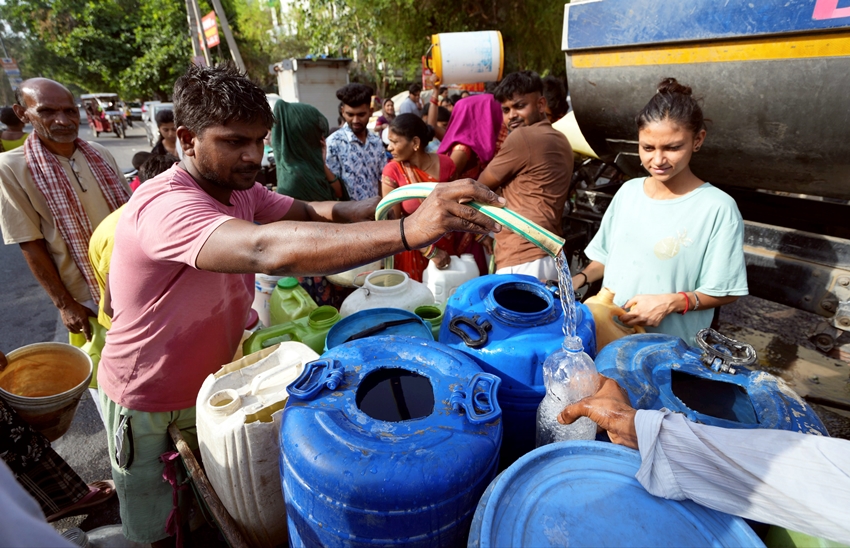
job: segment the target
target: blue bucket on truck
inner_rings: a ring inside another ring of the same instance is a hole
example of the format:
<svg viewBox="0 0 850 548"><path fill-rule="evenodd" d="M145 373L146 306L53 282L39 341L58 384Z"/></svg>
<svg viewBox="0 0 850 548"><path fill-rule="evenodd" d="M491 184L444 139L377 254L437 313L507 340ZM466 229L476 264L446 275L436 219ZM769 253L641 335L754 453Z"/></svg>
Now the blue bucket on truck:
<svg viewBox="0 0 850 548"><path fill-rule="evenodd" d="M456 546L465 544L476 503L495 475L502 435L501 413L497 400L499 377L485 373L468 357L435 342L411 337L384 336L352 341L326 352L320 360L307 364L301 376L287 388L290 397L281 422L281 469L291 547Z"/></svg>
<svg viewBox="0 0 850 548"><path fill-rule="evenodd" d="M782 380L764 371L746 369L742 366L726 366L711 368L712 362L719 365L721 356L735 356L735 349L723 349L721 343L709 344L701 342L702 349L690 347L680 338L663 334L637 334L625 337L609 344L599 353L596 362L598 372L615 380L628 392L632 406L639 409L657 409L665 408L682 413L691 421L728 428L761 428L791 430L804 433L828 435L825 427L809 405ZM755 353L751 346L726 339L732 345L751 353L749 363L755 362ZM704 330L709 337L717 337L716 331Z"/></svg>
<svg viewBox="0 0 850 548"><path fill-rule="evenodd" d="M693 502L668 500L650 495L635 478L641 463L639 451L607 443L592 441L569 441L547 445L527 454L498 476L484 494L475 513L468 543L469 548L597 546L637 547L664 546L763 547L763 543L742 519L709 509Z"/></svg>
<svg viewBox="0 0 850 548"><path fill-rule="evenodd" d="M472 357L483 370L500 377L499 402L503 412L505 442L502 451L502 468L506 467L535 446L536 411L545 394L542 371L542 365L548 356L561 348L563 341L563 312L555 291L534 277L523 275L487 275L464 283L448 301L440 330L439 341ZM596 354L595 326L592 315L586 306L576 303L577 334L582 340L585 352L593 358Z"/></svg>

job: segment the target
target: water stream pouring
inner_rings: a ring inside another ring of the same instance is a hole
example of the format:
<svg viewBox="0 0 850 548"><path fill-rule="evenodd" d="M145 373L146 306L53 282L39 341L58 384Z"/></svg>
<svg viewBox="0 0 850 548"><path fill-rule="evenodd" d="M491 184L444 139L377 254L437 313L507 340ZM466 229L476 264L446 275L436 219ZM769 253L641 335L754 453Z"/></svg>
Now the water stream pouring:
<svg viewBox="0 0 850 548"><path fill-rule="evenodd" d="M583 351L581 338L573 337L566 337L562 348L549 356L543 364L543 373L546 393L538 408L537 419L536 442L537 447L556 442L570 440L595 440L597 425L585 416L570 425L561 425L557 420L558 414L567 406L595 393L598 382L598 375L592 359Z"/></svg>

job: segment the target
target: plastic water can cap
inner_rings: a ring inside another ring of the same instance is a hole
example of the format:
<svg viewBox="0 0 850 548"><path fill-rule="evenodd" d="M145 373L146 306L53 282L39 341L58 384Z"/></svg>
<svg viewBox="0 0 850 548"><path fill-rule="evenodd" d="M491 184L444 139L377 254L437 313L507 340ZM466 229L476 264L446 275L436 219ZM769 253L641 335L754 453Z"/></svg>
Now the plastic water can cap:
<svg viewBox="0 0 850 548"><path fill-rule="evenodd" d="M291 289L298 286L298 280L293 277L285 277L277 281L277 287L284 289Z"/></svg>

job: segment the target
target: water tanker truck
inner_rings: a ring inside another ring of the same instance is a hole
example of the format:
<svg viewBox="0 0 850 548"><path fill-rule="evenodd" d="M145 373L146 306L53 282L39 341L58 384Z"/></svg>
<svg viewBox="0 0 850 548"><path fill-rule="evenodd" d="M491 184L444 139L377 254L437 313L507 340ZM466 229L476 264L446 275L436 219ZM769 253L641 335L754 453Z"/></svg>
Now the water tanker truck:
<svg viewBox="0 0 850 548"><path fill-rule="evenodd" d="M592 152L606 164L615 166L627 178L645 175L639 160L635 118L662 77L674 77L693 88L710 123L707 141L691 163L695 174L733 195L746 222L745 242L750 294L825 317L811 338L822 351L830 350L841 331L850 331L850 82L850 3L845 0L749 0L660 2L656 0L590 0L566 4L562 44L574 118ZM612 177L596 177L593 184L578 184L574 208L567 217L573 249L581 249L596 228L616 185L604 184Z"/></svg>

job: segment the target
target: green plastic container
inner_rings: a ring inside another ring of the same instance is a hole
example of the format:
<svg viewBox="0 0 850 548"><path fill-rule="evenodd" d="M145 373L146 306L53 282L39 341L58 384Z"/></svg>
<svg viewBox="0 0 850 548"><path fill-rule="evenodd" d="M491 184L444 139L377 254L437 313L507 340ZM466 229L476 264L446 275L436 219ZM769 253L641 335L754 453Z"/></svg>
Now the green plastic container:
<svg viewBox="0 0 850 548"><path fill-rule="evenodd" d="M847 545L821 538L817 538L803 533L793 531L777 526L771 526L769 529L764 541L767 548L847 548Z"/></svg>
<svg viewBox="0 0 850 548"><path fill-rule="evenodd" d="M323 352L327 334L331 327L338 322L341 318L337 309L331 306L323 306L315 309L309 315L284 324L274 326L257 331L243 343L243 355L248 355L284 341L296 341L304 344L319 354Z"/></svg>
<svg viewBox="0 0 850 548"><path fill-rule="evenodd" d="M443 318L444 313L442 309L435 305L425 305L417 307L413 312L428 323L435 341L438 340L440 328Z"/></svg>
<svg viewBox="0 0 850 548"><path fill-rule="evenodd" d="M92 376L89 384L89 388L98 389L97 378L97 373L98 367L105 341L107 329L99 323L95 317L89 317L89 321L92 331L92 341L87 341L83 333L69 333L69 342L70 344L83 350L92 359Z"/></svg>
<svg viewBox="0 0 850 548"><path fill-rule="evenodd" d="M270 298L270 326L285 324L307 316L319 307L299 284L296 278L286 277L279 280Z"/></svg>

